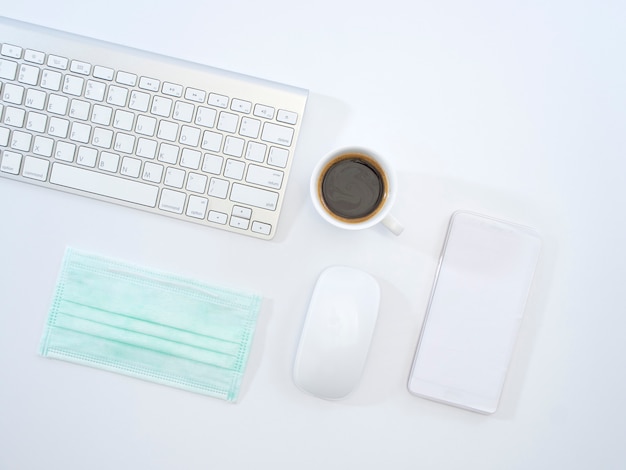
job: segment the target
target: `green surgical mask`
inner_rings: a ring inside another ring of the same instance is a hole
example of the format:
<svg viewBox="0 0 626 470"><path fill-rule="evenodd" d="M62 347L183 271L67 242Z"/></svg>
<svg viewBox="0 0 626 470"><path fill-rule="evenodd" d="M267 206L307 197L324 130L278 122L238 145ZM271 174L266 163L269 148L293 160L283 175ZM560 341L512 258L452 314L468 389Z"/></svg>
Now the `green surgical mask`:
<svg viewBox="0 0 626 470"><path fill-rule="evenodd" d="M40 353L45 356L91 366L231 401L236 401L247 361L261 301L260 297L217 288L195 281L68 249L66 253L40 347Z"/></svg>

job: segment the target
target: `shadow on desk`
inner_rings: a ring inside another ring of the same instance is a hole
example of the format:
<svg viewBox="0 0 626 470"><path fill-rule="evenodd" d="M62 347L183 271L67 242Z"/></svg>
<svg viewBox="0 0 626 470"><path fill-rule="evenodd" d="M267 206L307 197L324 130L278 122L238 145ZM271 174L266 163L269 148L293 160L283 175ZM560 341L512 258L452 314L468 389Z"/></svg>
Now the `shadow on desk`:
<svg viewBox="0 0 626 470"><path fill-rule="evenodd" d="M396 252L401 253L394 257L391 250L385 255L396 270L406 262L416 263L413 267L404 267L410 282L404 282L400 277L385 279L378 275L382 290L387 299L383 298L376 331L363 379L357 391L340 404L351 406L366 406L395 399L404 394L415 401L415 409L448 406L408 395L407 382L450 217L458 209L468 210L533 227L539 232L542 238L542 250L498 409L491 419L511 420L515 417L520 403L523 399L537 338L546 317L551 314L549 309L554 297L554 277L564 225L558 208L546 206L530 196L509 193L501 189L411 172L401 172L399 176L400 193L393 213L406 224L405 232L397 239ZM458 408L458 413L472 413Z"/></svg>

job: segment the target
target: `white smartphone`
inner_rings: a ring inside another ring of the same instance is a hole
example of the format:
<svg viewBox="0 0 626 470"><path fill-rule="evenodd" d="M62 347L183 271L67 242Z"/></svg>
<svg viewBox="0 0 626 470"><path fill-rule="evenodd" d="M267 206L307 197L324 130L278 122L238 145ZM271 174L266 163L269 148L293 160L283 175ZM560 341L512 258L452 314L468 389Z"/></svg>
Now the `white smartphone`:
<svg viewBox="0 0 626 470"><path fill-rule="evenodd" d="M452 216L407 386L412 394L483 413L494 413L497 408L530 289L541 246L541 240L537 233L530 228L460 210Z"/></svg>

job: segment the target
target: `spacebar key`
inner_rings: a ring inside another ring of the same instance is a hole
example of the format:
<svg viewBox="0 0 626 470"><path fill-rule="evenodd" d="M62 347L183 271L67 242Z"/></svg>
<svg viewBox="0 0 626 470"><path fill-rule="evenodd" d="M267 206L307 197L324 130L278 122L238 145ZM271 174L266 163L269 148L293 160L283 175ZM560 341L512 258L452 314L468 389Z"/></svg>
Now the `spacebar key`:
<svg viewBox="0 0 626 470"><path fill-rule="evenodd" d="M158 187L109 175L57 163L54 163L50 180L52 184L58 185L133 203L151 207L155 206L158 193Z"/></svg>

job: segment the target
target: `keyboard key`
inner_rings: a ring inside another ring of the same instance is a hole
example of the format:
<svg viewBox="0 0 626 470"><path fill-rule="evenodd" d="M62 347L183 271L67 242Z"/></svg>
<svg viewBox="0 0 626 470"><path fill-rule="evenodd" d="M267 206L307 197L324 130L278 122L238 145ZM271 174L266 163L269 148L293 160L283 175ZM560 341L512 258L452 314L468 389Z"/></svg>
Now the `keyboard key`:
<svg viewBox="0 0 626 470"><path fill-rule="evenodd" d="M90 140L91 130L91 126L81 123L77 122L73 122L71 126L70 137L71 140L82 143L88 143Z"/></svg>
<svg viewBox="0 0 626 470"><path fill-rule="evenodd" d="M2 160L0 166L0 171L11 174L15 175L19 174L21 165L22 155L18 153L6 150L2 152Z"/></svg>
<svg viewBox="0 0 626 470"><path fill-rule="evenodd" d="M237 183L234 183L231 193L230 199L235 202L256 207L272 210L276 210L278 199L278 193L257 188Z"/></svg>
<svg viewBox="0 0 626 470"><path fill-rule="evenodd" d="M102 128L95 128L93 132L92 143L95 146L102 148L110 148L112 141L113 137L113 133L111 130Z"/></svg>
<svg viewBox="0 0 626 470"><path fill-rule="evenodd" d="M182 96L183 88L181 85L175 84L168 82L164 82L162 88L162 92L167 95L176 97L180 97Z"/></svg>
<svg viewBox="0 0 626 470"><path fill-rule="evenodd" d="M150 95L147 93L136 91L132 91L130 97L129 104L128 108L142 112L146 112L148 110L150 101Z"/></svg>
<svg viewBox="0 0 626 470"><path fill-rule="evenodd" d="M91 65L88 63L80 61L74 60L72 60L70 64L70 71L81 75L89 75L91 71Z"/></svg>
<svg viewBox="0 0 626 470"><path fill-rule="evenodd" d="M45 105L46 93L40 90L32 89L32 88L27 91L25 102L25 106L36 109L43 110Z"/></svg>
<svg viewBox="0 0 626 470"><path fill-rule="evenodd" d="M187 180L186 189L193 192L200 193L204 193L206 189L208 178L207 176L196 173L190 173Z"/></svg>
<svg viewBox="0 0 626 470"><path fill-rule="evenodd" d="M246 207L238 206L233 206L233 208L231 214L233 216L239 217L241 218L250 219L252 215L252 209Z"/></svg>
<svg viewBox="0 0 626 470"><path fill-rule="evenodd" d="M238 120L238 116L234 114L225 112L221 112L219 116L217 127L218 130L226 132L235 133L237 129Z"/></svg>
<svg viewBox="0 0 626 470"><path fill-rule="evenodd" d="M173 122L165 121L161 121L158 128L157 136L161 139L173 142L177 141L178 124Z"/></svg>
<svg viewBox="0 0 626 470"><path fill-rule="evenodd" d="M100 153L100 160L98 166L99 169L113 173L117 172L118 167L120 158L118 154L104 151Z"/></svg>
<svg viewBox="0 0 626 470"><path fill-rule="evenodd" d="M240 180L243 178L243 174L245 169L245 164L240 161L228 159L225 166L224 171L224 176L233 179Z"/></svg>
<svg viewBox="0 0 626 470"><path fill-rule="evenodd" d="M153 136L155 132L156 127L157 119L149 116L141 115L138 116L135 131L140 134L148 136Z"/></svg>
<svg viewBox="0 0 626 470"><path fill-rule="evenodd" d="M264 223L257 221L253 221L251 228L253 232L265 235L269 235L271 232L271 225L266 223Z"/></svg>
<svg viewBox="0 0 626 470"><path fill-rule="evenodd" d="M268 157L268 165L274 166L282 168L285 168L287 164L289 155L289 151L285 148L271 147Z"/></svg>
<svg viewBox="0 0 626 470"><path fill-rule="evenodd" d="M230 109L234 111L247 114L251 112L252 107L252 103L248 101L233 98Z"/></svg>
<svg viewBox="0 0 626 470"><path fill-rule="evenodd" d="M11 148L20 151L25 152L29 152L32 138L32 135L29 133L15 130L11 138Z"/></svg>
<svg viewBox="0 0 626 470"><path fill-rule="evenodd" d="M196 102L203 103L205 100L206 93L204 91L193 88L187 88L185 92L185 99Z"/></svg>
<svg viewBox="0 0 626 470"><path fill-rule="evenodd" d="M37 67L24 64L20 66L18 76L18 81L25 84L30 85L37 85L38 82L40 69Z"/></svg>
<svg viewBox="0 0 626 470"><path fill-rule="evenodd" d="M186 213L186 215L199 219L204 219L205 217L208 205L208 200L205 198L193 195L190 195Z"/></svg>
<svg viewBox="0 0 626 470"><path fill-rule="evenodd" d="M199 151L184 148L181 155L180 165L183 167L197 170L200 164L201 154Z"/></svg>
<svg viewBox="0 0 626 470"><path fill-rule="evenodd" d="M70 117L81 120L89 120L90 103L81 100L75 99L71 100L69 113Z"/></svg>
<svg viewBox="0 0 626 470"><path fill-rule="evenodd" d="M0 54L4 55L5 56L17 59L20 59L21 57L22 52L22 48L14 45L8 44L2 44L2 46L0 50Z"/></svg>
<svg viewBox="0 0 626 470"><path fill-rule="evenodd" d="M23 127L25 115L25 111L19 108L10 107L6 107L4 115L4 121L3 119L4 124L14 127Z"/></svg>
<svg viewBox="0 0 626 470"><path fill-rule="evenodd" d="M219 152L221 147L222 135L211 131L204 131L201 146L203 149L215 152Z"/></svg>
<svg viewBox="0 0 626 470"><path fill-rule="evenodd" d="M243 151L245 143L246 142L242 139L230 136L227 136L225 140L224 146L223 153L230 156L239 157L243 156Z"/></svg>
<svg viewBox="0 0 626 470"><path fill-rule="evenodd" d="M163 210L180 214L183 212L186 196L184 193L168 189L163 189L161 195L159 204L159 208Z"/></svg>
<svg viewBox="0 0 626 470"><path fill-rule="evenodd" d="M194 110L194 106L191 104L179 101L177 101L174 110L173 117L174 119L190 123L192 119Z"/></svg>
<svg viewBox="0 0 626 470"><path fill-rule="evenodd" d="M198 107L197 113L196 115L195 124L205 127L209 127L210 128L214 127L216 117L217 113L214 109L210 108L202 107Z"/></svg>
<svg viewBox="0 0 626 470"><path fill-rule="evenodd" d="M14 80L16 76L17 68L18 70L18 65L16 62L4 59L0 59L0 79L10 80Z"/></svg>
<svg viewBox="0 0 626 470"><path fill-rule="evenodd" d="M47 116L41 113L29 112L26 121L26 129L36 132L44 132L46 128L47 120Z"/></svg>
<svg viewBox="0 0 626 470"><path fill-rule="evenodd" d="M137 146L136 155L141 157L150 159L154 159L156 155L157 142L151 139L139 138Z"/></svg>
<svg viewBox="0 0 626 470"><path fill-rule="evenodd" d="M247 230L249 225L249 219L246 219L234 216L231 216L230 221L230 226L244 230Z"/></svg>
<svg viewBox="0 0 626 470"><path fill-rule="evenodd" d="M209 211L208 219L209 221L223 225L225 225L227 221L228 216L224 213L216 211Z"/></svg>
<svg viewBox="0 0 626 470"><path fill-rule="evenodd" d="M79 147L76 159L76 163L83 166L90 167L95 167L97 159L97 150L93 149L93 148L81 146Z"/></svg>
<svg viewBox="0 0 626 470"><path fill-rule="evenodd" d="M282 126L267 122L264 126L262 134L261 139L262 140L272 143L287 146L291 145L294 133L294 129Z"/></svg>
<svg viewBox="0 0 626 470"><path fill-rule="evenodd" d="M53 184L71 188L142 205L150 207L155 207L158 194L158 187L143 183L89 170L58 163L54 163L52 167L50 182Z"/></svg>
<svg viewBox="0 0 626 470"><path fill-rule="evenodd" d="M163 170L163 166L161 165L150 162L146 162L144 166L142 177L144 180L156 183L160 183L161 181Z"/></svg>
<svg viewBox="0 0 626 470"><path fill-rule="evenodd" d="M108 81L112 81L113 79L114 74L114 70L110 68L101 66L95 66L93 72L93 76L96 78L102 79Z"/></svg>
<svg viewBox="0 0 626 470"><path fill-rule="evenodd" d="M87 83L85 93L85 97L91 100L100 102L104 100L105 93L106 89L106 85L104 83L92 80L89 80Z"/></svg>
<svg viewBox="0 0 626 470"><path fill-rule="evenodd" d="M55 159L67 162L72 162L74 158L76 147L74 144L66 143L68 142L59 141L57 143L54 155Z"/></svg>
<svg viewBox="0 0 626 470"><path fill-rule="evenodd" d="M278 111L277 118L276 116L277 121L293 125L295 125L297 121L297 113L281 109L281 110Z"/></svg>
<svg viewBox="0 0 626 470"><path fill-rule="evenodd" d="M64 81L63 87L63 91L68 94L81 97L84 83L84 79L80 77L70 75L66 75Z"/></svg>
<svg viewBox="0 0 626 470"><path fill-rule="evenodd" d="M22 173L24 177L41 181L46 181L48 176L48 172L50 161L39 158L30 156L26 156Z"/></svg>
<svg viewBox="0 0 626 470"><path fill-rule="evenodd" d="M9 141L10 131L8 128L0 127L0 146L7 146Z"/></svg>
<svg viewBox="0 0 626 470"><path fill-rule="evenodd" d="M220 156L216 155L209 154L205 154L202 169L204 172L218 175L221 174L222 165L224 160L224 158Z"/></svg>
<svg viewBox="0 0 626 470"><path fill-rule="evenodd" d="M69 120L62 119L55 117L50 117L49 123L47 132L49 135L61 138L66 138L68 133L69 125Z"/></svg>
<svg viewBox="0 0 626 470"><path fill-rule="evenodd" d="M128 94L128 89L112 85L111 85L107 94L106 103L117 106L125 106Z"/></svg>
<svg viewBox="0 0 626 470"><path fill-rule="evenodd" d="M58 72L49 70L44 70L42 73L42 77L40 85L43 88L48 89L53 91L57 91L60 89L62 74Z"/></svg>
<svg viewBox="0 0 626 470"><path fill-rule="evenodd" d="M249 160L261 163L265 160L265 154L267 147L265 144L250 141L248 144L245 157L248 161Z"/></svg>
<svg viewBox="0 0 626 470"><path fill-rule="evenodd" d="M185 175L185 171L175 168L170 167L165 171L164 185L170 186L178 188L182 188L183 186Z"/></svg>
<svg viewBox="0 0 626 470"><path fill-rule="evenodd" d="M12 84L13 83L7 83L4 87L3 93L2 94L2 98L4 102L14 104L21 105L25 90L24 87Z"/></svg>
<svg viewBox="0 0 626 470"><path fill-rule="evenodd" d="M66 114L69 101L67 97L60 95L56 95L54 94L49 96L48 102L47 111L54 114L62 115Z"/></svg>
<svg viewBox="0 0 626 470"><path fill-rule="evenodd" d="M113 148L117 151L121 153L132 154L134 149L135 136L129 134L121 133L117 133L115 138L115 142Z"/></svg>
<svg viewBox="0 0 626 470"><path fill-rule="evenodd" d="M118 71L116 77L116 82L122 84L131 86L135 86L137 83L137 75L123 71Z"/></svg>
<svg viewBox="0 0 626 470"><path fill-rule="evenodd" d="M93 123L102 125L106 126L110 125L113 111L113 109L109 107L100 105L94 105L92 112L91 119Z"/></svg>
<svg viewBox="0 0 626 470"><path fill-rule="evenodd" d="M127 176L133 177L135 178L139 176L141 168L141 160L135 158L129 157L123 157L122 164L120 170L120 174Z"/></svg>
<svg viewBox="0 0 626 470"><path fill-rule="evenodd" d="M128 131L132 130L134 122L134 113L130 112L119 109L115 111L115 116L113 120L113 127L119 129Z"/></svg>
<svg viewBox="0 0 626 470"><path fill-rule="evenodd" d="M66 70L68 67L68 62L69 62L67 58L51 54L51 55L48 56L47 65L50 67L58 69Z"/></svg>
<svg viewBox="0 0 626 470"><path fill-rule="evenodd" d="M34 140L33 147L33 153L39 155L47 157L51 157L54 144L54 140L50 138L41 136L36 136Z"/></svg>
<svg viewBox="0 0 626 470"><path fill-rule="evenodd" d="M284 173L279 170L275 170L251 164L248 167L246 178L246 182L277 190L281 188Z"/></svg>
<svg viewBox="0 0 626 470"><path fill-rule="evenodd" d="M226 96L214 93L210 93L209 96L208 100L208 104L222 108L226 108L228 104L228 97Z"/></svg>
<svg viewBox="0 0 626 470"><path fill-rule="evenodd" d="M177 164L178 157L179 147L170 144L162 143L160 146L159 151L158 160L166 163L173 164Z"/></svg>
<svg viewBox="0 0 626 470"><path fill-rule="evenodd" d="M229 182L225 180L214 177L210 179L209 186L208 195L222 199L226 199L229 186Z"/></svg>
<svg viewBox="0 0 626 470"><path fill-rule="evenodd" d="M139 88L141 88L150 91L155 91L155 92L159 90L160 82L159 80L153 78L147 77L141 77L139 81Z"/></svg>
<svg viewBox="0 0 626 470"><path fill-rule="evenodd" d="M40 65L44 64L45 59L45 55L43 52L29 49L28 48L25 52L24 56L24 60L33 63L40 64Z"/></svg>
<svg viewBox="0 0 626 470"><path fill-rule="evenodd" d="M259 133L261 124L261 121L252 118L244 117L241 122L240 131L239 130L240 135L254 139L258 138Z"/></svg>
<svg viewBox="0 0 626 470"><path fill-rule="evenodd" d="M152 103L151 112L153 114L164 117L169 117L173 102L171 99L158 96L155 96Z"/></svg>
<svg viewBox="0 0 626 470"><path fill-rule="evenodd" d="M273 107L260 104L256 104L254 108L254 113L253 113L255 116L267 119L273 119L275 110Z"/></svg>
<svg viewBox="0 0 626 470"><path fill-rule="evenodd" d="M201 131L197 128L189 126L182 126L179 141L180 143L194 147L198 145L200 137L200 133Z"/></svg>

